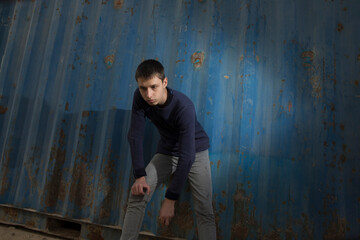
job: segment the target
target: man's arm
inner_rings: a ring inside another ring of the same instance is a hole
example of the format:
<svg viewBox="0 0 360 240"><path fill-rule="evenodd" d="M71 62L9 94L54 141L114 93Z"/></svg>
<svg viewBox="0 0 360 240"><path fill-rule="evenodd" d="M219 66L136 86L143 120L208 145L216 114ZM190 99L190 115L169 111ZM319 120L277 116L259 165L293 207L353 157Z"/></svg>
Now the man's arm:
<svg viewBox="0 0 360 240"><path fill-rule="evenodd" d="M176 200L179 198L180 194L183 189L188 176L188 174L195 159L195 110L193 106L188 106L181 111L178 116L177 123L179 127L179 141L180 153L178 162L176 170L170 186L166 192L165 199L162 204L160 211L159 220L162 225L168 226L171 220L174 215L174 208Z"/></svg>
<svg viewBox="0 0 360 240"><path fill-rule="evenodd" d="M143 140L145 121L145 117L144 108L142 107L140 94L137 89L134 94L133 101L131 116L131 121L130 128L128 134L128 139L130 147L134 176L136 180L131 189L132 194L137 195L145 195L144 189L149 195L150 191L150 186L146 182L145 177L146 175L143 158Z"/></svg>
<svg viewBox="0 0 360 240"><path fill-rule="evenodd" d="M196 119L195 114L195 110L193 105L188 105L190 106L185 107L179 112L177 121L177 125L179 128L179 157L177 167L170 185L166 192L165 197L171 200L177 200L184 187L187 180L188 174L195 159L195 123Z"/></svg>

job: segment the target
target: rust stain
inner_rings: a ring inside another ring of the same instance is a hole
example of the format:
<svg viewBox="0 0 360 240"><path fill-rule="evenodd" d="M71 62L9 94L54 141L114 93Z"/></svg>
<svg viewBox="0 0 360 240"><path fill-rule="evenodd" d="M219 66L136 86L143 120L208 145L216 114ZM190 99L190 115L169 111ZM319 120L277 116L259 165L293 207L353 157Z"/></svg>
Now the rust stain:
<svg viewBox="0 0 360 240"><path fill-rule="evenodd" d="M69 111L69 103L67 101L65 105L65 110L68 111Z"/></svg>
<svg viewBox="0 0 360 240"><path fill-rule="evenodd" d="M82 22L82 18L79 16L77 16L75 23L78 24Z"/></svg>
<svg viewBox="0 0 360 240"><path fill-rule="evenodd" d="M90 111L83 111L82 113L82 117L89 117L90 115Z"/></svg>
<svg viewBox="0 0 360 240"><path fill-rule="evenodd" d="M62 177L64 173L63 167L66 159L65 140L65 133L63 129L60 129L58 143L53 146L51 150L50 157L50 163L55 161L55 163L52 174L51 179L47 183L45 188L45 192L48 193L44 196L45 206L52 207L56 206L58 200L65 201L66 191L66 185L63 180Z"/></svg>
<svg viewBox="0 0 360 240"><path fill-rule="evenodd" d="M358 86L359 85L359 81L357 80L354 81L355 86Z"/></svg>
<svg viewBox="0 0 360 240"><path fill-rule="evenodd" d="M303 65L305 67L309 67L311 66L313 61L315 57L315 53L312 51L305 51L301 54L301 58L304 60Z"/></svg>
<svg viewBox="0 0 360 240"><path fill-rule="evenodd" d="M18 216L18 210L13 208L4 208L5 217L6 215L8 219L9 217L9 220L16 222L17 222Z"/></svg>
<svg viewBox="0 0 360 240"><path fill-rule="evenodd" d="M114 0L114 8L117 9L121 9L123 7L124 1L125 0Z"/></svg>
<svg viewBox="0 0 360 240"><path fill-rule="evenodd" d="M111 160L111 156L112 152L111 149L112 145L112 141L110 139L107 144L108 145L107 150L106 159L102 160L106 162L106 164L103 171L100 176L100 183L99 188L102 189L103 193L106 197L103 201L100 212L100 217L102 218L106 218L110 217L112 209L112 201L115 196L115 192L113 191L115 182L114 177L113 179L114 174L113 174L115 167L115 161Z"/></svg>
<svg viewBox="0 0 360 240"><path fill-rule="evenodd" d="M303 213L301 215L302 219L298 221L300 226L302 227L302 232L305 240L306 239L314 239L313 235L314 229L314 223L309 220L309 216L307 214Z"/></svg>
<svg viewBox="0 0 360 240"><path fill-rule="evenodd" d="M177 60L176 63L183 62L185 62L185 59L180 59L182 60Z"/></svg>
<svg viewBox="0 0 360 240"><path fill-rule="evenodd" d="M111 69L115 61L115 56L113 53L112 55L106 56L104 59L104 63L106 64L106 68L109 69Z"/></svg>
<svg viewBox="0 0 360 240"><path fill-rule="evenodd" d="M336 104L332 103L330 105L330 110L333 112L336 110L335 105Z"/></svg>
<svg viewBox="0 0 360 240"><path fill-rule="evenodd" d="M87 125L81 124L80 127L80 131L82 131L86 132L87 130Z"/></svg>
<svg viewBox="0 0 360 240"><path fill-rule="evenodd" d="M94 187L92 185L90 179L92 179L92 173L88 171L88 164L84 162L84 158L88 156L78 153L76 157L81 159L81 161L75 164L73 168L73 177L70 188L69 199L70 201L75 203L77 206L82 207L91 206L92 202L92 196L94 191Z"/></svg>
<svg viewBox="0 0 360 240"><path fill-rule="evenodd" d="M360 54L357 55L357 60L360 61Z"/></svg>
<svg viewBox="0 0 360 240"><path fill-rule="evenodd" d="M344 28L343 24L339 23L337 29L338 32L341 32Z"/></svg>
<svg viewBox="0 0 360 240"><path fill-rule="evenodd" d="M8 148L10 149L5 149L4 154L4 160L5 160L2 167L4 170L4 172L1 181L1 186L0 195L2 195L8 190L10 186L9 185L8 177L9 173L9 165L11 160L10 159L10 155L13 150L12 148ZM10 140L9 142L11 142Z"/></svg>
<svg viewBox="0 0 360 240"><path fill-rule="evenodd" d="M0 106L0 114L5 114L7 112L8 108L3 106Z"/></svg>
<svg viewBox="0 0 360 240"><path fill-rule="evenodd" d="M85 0L85 4L86 3L89 5L91 2L89 0Z"/></svg>
<svg viewBox="0 0 360 240"><path fill-rule="evenodd" d="M289 101L288 104L288 110L290 113L293 106L291 101Z"/></svg>
<svg viewBox="0 0 360 240"><path fill-rule="evenodd" d="M217 163L217 168L219 169L221 162L221 160L218 160Z"/></svg>
<svg viewBox="0 0 360 240"><path fill-rule="evenodd" d="M342 218L337 212L337 211L332 209L332 206L338 202L338 197L334 194L328 193L323 199L323 209L322 213L325 217L324 223L324 228L323 239L329 240L332 239L345 239L345 235L348 230L349 230L348 223L345 217Z"/></svg>
<svg viewBox="0 0 360 240"><path fill-rule="evenodd" d="M340 156L340 160L339 158L341 164L344 164L347 160L347 158L345 154L341 154Z"/></svg>
<svg viewBox="0 0 360 240"><path fill-rule="evenodd" d="M184 203L180 203L178 207L178 217L174 219L174 225L178 226L179 227L183 230L190 230L193 228L194 224L193 214L192 209L190 203L186 202L182 202Z"/></svg>
<svg viewBox="0 0 360 240"><path fill-rule="evenodd" d="M188 202L177 202L175 208L175 214L173 219L168 227L163 227L161 226L159 230L160 235L167 237L175 237L174 233L179 229L185 234L189 230L193 229L195 222L193 216L193 211L190 203ZM176 236L179 237L183 237L181 236Z"/></svg>
<svg viewBox="0 0 360 240"><path fill-rule="evenodd" d="M36 223L35 220L30 220L26 222L26 226L32 227L32 228L36 227Z"/></svg>
<svg viewBox="0 0 360 240"><path fill-rule="evenodd" d="M339 239L345 239L345 235L348 230L349 230L348 225L348 223L345 217L341 218L336 212L334 212L330 215L332 215L332 218L330 222L326 227L325 232L323 235L323 239L325 240Z"/></svg>
<svg viewBox="0 0 360 240"><path fill-rule="evenodd" d="M256 61L259 62L260 62L260 57L258 56L256 56Z"/></svg>
<svg viewBox="0 0 360 240"><path fill-rule="evenodd" d="M29 183L31 184L31 188L37 190L38 183L37 182L37 176L39 171L38 162L40 161L35 161L35 155L40 155L40 148L35 146L33 147L31 147L31 149L33 153L29 158L29 161L27 161L24 163L27 174L29 179Z"/></svg>
<svg viewBox="0 0 360 240"><path fill-rule="evenodd" d="M322 97L322 93L321 90L322 90L320 82L320 77L318 76L312 76L310 79L310 83L312 86L312 95L313 97L318 98Z"/></svg>
<svg viewBox="0 0 360 240"><path fill-rule="evenodd" d="M104 237L103 239L102 234L101 227L95 226L90 226L89 228L89 232L87 236L88 239L91 240L104 240Z"/></svg>
<svg viewBox="0 0 360 240"><path fill-rule="evenodd" d="M343 132L345 127L343 123L342 122L339 127Z"/></svg>
<svg viewBox="0 0 360 240"><path fill-rule="evenodd" d="M225 210L226 212L226 205L225 205L221 203L219 203L219 206L220 210L224 212Z"/></svg>
<svg viewBox="0 0 360 240"><path fill-rule="evenodd" d="M229 79L230 77L228 75L224 75L225 80L226 79Z"/></svg>
<svg viewBox="0 0 360 240"><path fill-rule="evenodd" d="M205 57L205 55L202 51L198 51L191 55L191 61L195 70L196 70L202 67Z"/></svg>
<svg viewBox="0 0 360 240"><path fill-rule="evenodd" d="M250 204L251 202L251 196L246 196L245 190L242 188L242 184L238 185L237 189L233 197L234 205L234 213L232 222L231 239L247 239L249 236L250 229L254 227L256 228L257 224L254 217L254 213L255 209L251 210Z"/></svg>

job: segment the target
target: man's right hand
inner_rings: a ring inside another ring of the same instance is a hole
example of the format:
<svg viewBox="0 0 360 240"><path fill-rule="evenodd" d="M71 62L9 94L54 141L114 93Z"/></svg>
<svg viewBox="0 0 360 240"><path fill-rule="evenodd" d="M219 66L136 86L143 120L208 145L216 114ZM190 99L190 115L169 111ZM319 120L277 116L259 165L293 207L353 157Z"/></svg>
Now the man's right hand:
<svg viewBox="0 0 360 240"><path fill-rule="evenodd" d="M143 176L144 177L137 178L131 189L131 193L134 195L145 195L145 193L149 195L150 193L150 187L147 183L145 177Z"/></svg>

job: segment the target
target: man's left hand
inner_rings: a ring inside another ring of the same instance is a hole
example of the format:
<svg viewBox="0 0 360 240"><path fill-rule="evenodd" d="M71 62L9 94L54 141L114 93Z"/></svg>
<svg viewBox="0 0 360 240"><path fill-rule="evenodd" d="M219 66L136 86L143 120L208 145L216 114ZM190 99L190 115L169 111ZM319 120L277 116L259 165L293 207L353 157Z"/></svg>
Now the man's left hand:
<svg viewBox="0 0 360 240"><path fill-rule="evenodd" d="M176 201L165 198L165 199L162 204L160 211L159 220L161 225L165 226L169 226L171 220L174 216L174 212L175 204Z"/></svg>

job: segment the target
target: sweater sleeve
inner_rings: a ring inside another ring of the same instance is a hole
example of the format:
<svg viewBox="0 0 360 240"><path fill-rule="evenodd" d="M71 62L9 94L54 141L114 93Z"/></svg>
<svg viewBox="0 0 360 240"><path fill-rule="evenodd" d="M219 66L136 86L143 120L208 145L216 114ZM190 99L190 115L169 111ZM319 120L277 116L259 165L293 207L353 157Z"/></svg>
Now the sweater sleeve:
<svg viewBox="0 0 360 240"><path fill-rule="evenodd" d="M135 179L146 175L143 157L143 140L145 124L145 112L141 102L141 95L137 89L134 94L131 115L131 121L130 128L128 134L128 140L130 147L134 175Z"/></svg>
<svg viewBox="0 0 360 240"><path fill-rule="evenodd" d="M179 112L178 117L177 124L179 127L179 155L178 164L171 183L165 195L166 198L173 200L177 200L185 185L188 175L188 174L195 159L195 119L196 121L194 105L191 105L186 107Z"/></svg>

